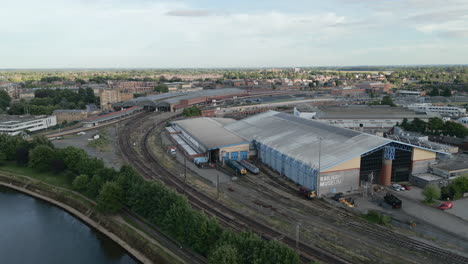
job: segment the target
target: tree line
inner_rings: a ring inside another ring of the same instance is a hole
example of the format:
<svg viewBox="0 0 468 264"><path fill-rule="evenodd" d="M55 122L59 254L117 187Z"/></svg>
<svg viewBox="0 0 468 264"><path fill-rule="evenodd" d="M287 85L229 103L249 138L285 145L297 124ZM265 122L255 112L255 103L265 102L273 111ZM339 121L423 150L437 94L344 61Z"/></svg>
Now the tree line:
<svg viewBox="0 0 468 264"><path fill-rule="evenodd" d="M118 170L105 167L102 160L91 157L82 149L71 147L57 149L44 137L36 136L29 142L18 136L0 135L0 165L6 162L15 162L20 166L28 166L39 172L51 172L57 177L64 177L71 185L73 189L96 201L98 210L106 214L116 214L125 207L140 215L159 227L174 238L184 246L190 248L204 256L208 257L209 263L241 264L246 263L299 263L299 257L293 250L275 241L265 241L255 234L247 232L236 233L230 230L221 228L217 220L208 216L202 212L193 209L186 198L159 182L153 181L145 181L131 166L125 165Z"/></svg>
<svg viewBox="0 0 468 264"><path fill-rule="evenodd" d="M25 114L38 115L50 115L55 109L85 109L87 104L94 103L98 103L97 97L95 96L92 88L80 88L76 91L68 89L39 89L34 91L35 97L29 101L23 100L11 104L8 113L12 115L21 115Z"/></svg>
<svg viewBox="0 0 468 264"><path fill-rule="evenodd" d="M440 118L434 117L435 118L430 118L428 122L425 121L418 118L416 118L409 122L406 117L399 126L407 131L411 131L421 133L427 135L446 135L463 138L463 137L468 136L468 128L464 127L462 124L451 121L444 121Z"/></svg>

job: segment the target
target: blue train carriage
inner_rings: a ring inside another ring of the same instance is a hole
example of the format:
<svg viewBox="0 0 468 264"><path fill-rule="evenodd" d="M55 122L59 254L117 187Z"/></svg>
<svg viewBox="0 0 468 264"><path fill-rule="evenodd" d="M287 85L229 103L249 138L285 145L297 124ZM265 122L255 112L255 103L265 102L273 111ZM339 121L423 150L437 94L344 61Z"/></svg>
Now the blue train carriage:
<svg viewBox="0 0 468 264"><path fill-rule="evenodd" d="M254 174L258 174L260 172L259 168L254 165L248 161L246 160L242 160L241 159L240 164L244 167L249 171Z"/></svg>
<svg viewBox="0 0 468 264"><path fill-rule="evenodd" d="M231 167L233 169L238 173L242 175L245 175L247 172L247 170L236 161L232 160L229 160L227 163L229 167Z"/></svg>

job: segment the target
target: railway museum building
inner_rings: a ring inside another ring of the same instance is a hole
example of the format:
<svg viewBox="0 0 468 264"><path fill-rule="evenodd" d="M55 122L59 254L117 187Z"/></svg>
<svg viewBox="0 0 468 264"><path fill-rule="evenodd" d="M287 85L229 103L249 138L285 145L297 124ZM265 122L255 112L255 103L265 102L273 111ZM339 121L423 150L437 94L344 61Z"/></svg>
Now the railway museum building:
<svg viewBox="0 0 468 264"><path fill-rule="evenodd" d="M412 174L426 173L429 169L429 164L435 161L438 151L397 141L326 124L316 121L274 111L269 111L237 121L226 119L204 118L197 118L173 122L173 128L187 134L186 138L191 141L193 145L199 144L211 160L244 159L253 156L280 174L285 176L295 182L312 190L317 190L319 196L340 192L347 194L358 192L362 182L371 181L389 186L391 182L408 181ZM244 153L232 155L233 152ZM209 142L217 142L211 146Z"/></svg>

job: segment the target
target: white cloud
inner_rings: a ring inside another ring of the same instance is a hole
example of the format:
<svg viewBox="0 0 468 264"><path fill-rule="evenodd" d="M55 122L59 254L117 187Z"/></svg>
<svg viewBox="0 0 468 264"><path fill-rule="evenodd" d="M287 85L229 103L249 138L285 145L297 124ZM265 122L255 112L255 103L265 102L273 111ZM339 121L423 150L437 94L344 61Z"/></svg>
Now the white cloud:
<svg viewBox="0 0 468 264"><path fill-rule="evenodd" d="M376 61L372 54L379 52L371 49L383 43L394 42L384 47L404 47L415 52L419 42L409 43L397 34L399 30L412 30L421 32L437 39L437 45L452 45L450 38L466 37L467 28L462 6L456 9L452 6L441 8L439 3L433 7L424 7L421 0L402 1L413 8L407 9L399 2L359 0L361 9L352 8L352 0L347 0L344 10L324 11L313 9L314 2L302 12L288 12L280 10L263 10L238 12L232 11L228 13L220 6L200 7L177 1L82 0L78 1L64 0L24 1L6 2L0 10L0 34L2 38L0 45L0 67L173 67L272 66L306 65L363 64ZM390 58L391 49L381 51L380 64L385 64L385 58ZM452 10L455 14L444 20L444 10ZM437 18L436 23L430 20L431 15ZM409 58L398 57L403 61ZM427 0L435 4L436 0Z"/></svg>

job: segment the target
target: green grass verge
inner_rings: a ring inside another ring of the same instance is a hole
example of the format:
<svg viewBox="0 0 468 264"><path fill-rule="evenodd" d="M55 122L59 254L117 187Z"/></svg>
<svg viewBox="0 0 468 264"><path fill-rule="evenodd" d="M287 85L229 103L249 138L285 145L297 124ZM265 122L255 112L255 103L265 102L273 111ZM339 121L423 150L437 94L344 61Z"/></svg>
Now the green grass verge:
<svg viewBox="0 0 468 264"><path fill-rule="evenodd" d="M72 187L71 183L67 179L64 174L52 174L47 172L43 173L34 171L32 168L19 166L13 163L8 163L0 166L0 171L2 172L21 175L36 179L43 182L56 186L64 188L71 189Z"/></svg>

